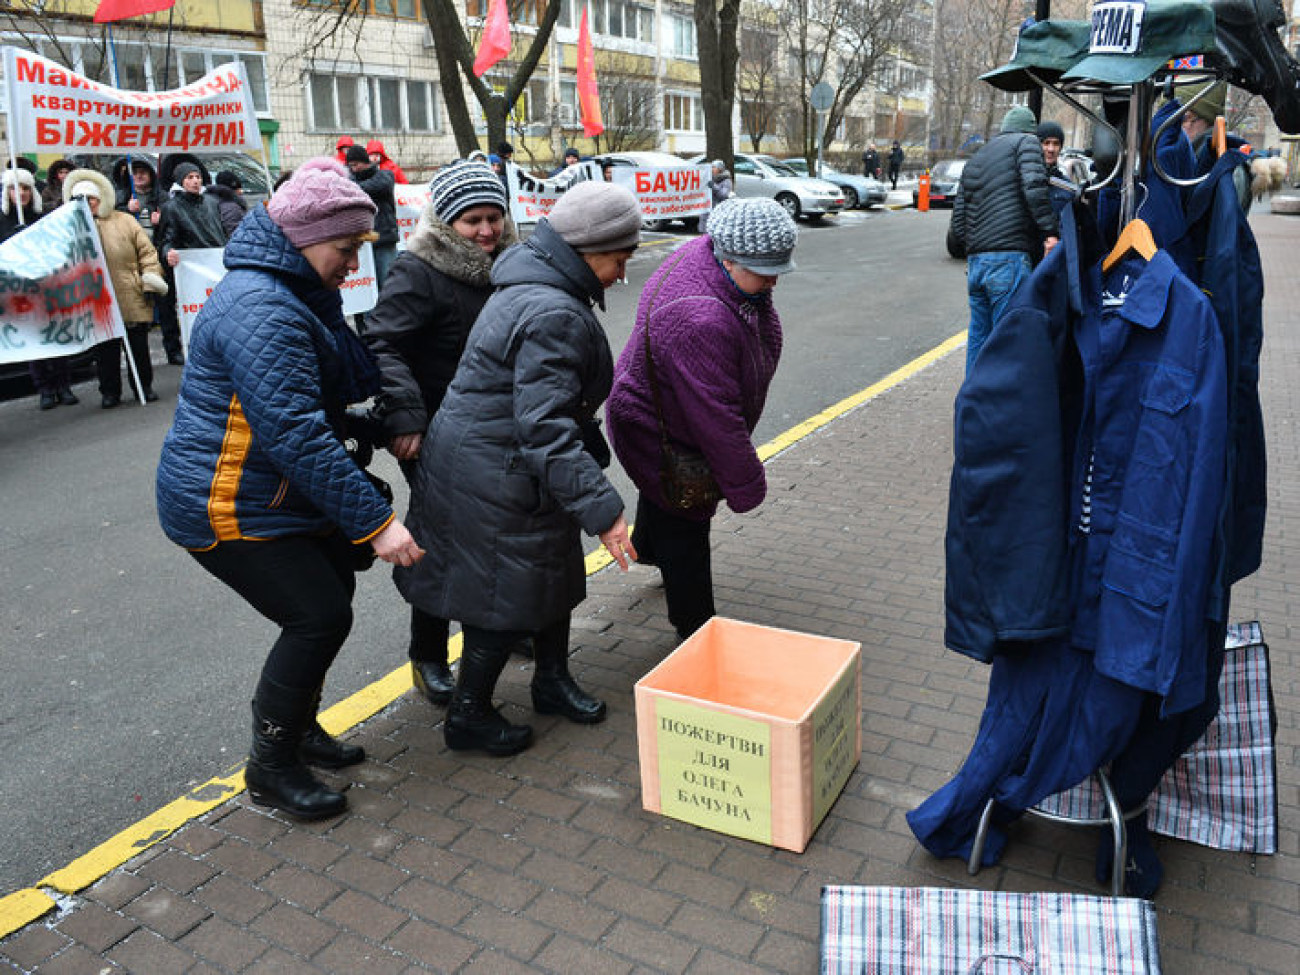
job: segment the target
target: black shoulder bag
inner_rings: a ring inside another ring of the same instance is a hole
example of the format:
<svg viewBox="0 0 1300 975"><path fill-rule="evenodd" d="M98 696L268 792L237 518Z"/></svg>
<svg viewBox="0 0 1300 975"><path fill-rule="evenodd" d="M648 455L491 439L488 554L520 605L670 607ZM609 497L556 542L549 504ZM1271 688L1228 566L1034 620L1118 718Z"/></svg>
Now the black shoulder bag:
<svg viewBox="0 0 1300 975"><path fill-rule="evenodd" d="M679 254L673 264L660 280L647 305L644 324L646 367L660 433L660 482L665 499L670 507L682 510L707 507L721 500L722 494L702 453L676 447L669 440L663 413L661 393L655 372L651 350L649 328L654 301L663 285L683 255Z"/></svg>

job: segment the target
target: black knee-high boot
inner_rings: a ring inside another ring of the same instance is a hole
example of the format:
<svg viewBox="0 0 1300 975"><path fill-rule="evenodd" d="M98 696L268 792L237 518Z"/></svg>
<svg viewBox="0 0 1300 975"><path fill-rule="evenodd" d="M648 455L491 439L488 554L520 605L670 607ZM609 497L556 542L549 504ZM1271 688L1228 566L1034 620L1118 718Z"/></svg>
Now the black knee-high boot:
<svg viewBox="0 0 1300 975"><path fill-rule="evenodd" d="M485 647L467 635L463 647L457 680L444 725L444 738L449 749L456 750L482 750L492 755L507 756L522 751L532 743L532 728L527 725L514 725L507 721L492 704L492 696L498 679L510 655L511 645Z"/></svg>
<svg viewBox="0 0 1300 975"><path fill-rule="evenodd" d="M447 620L427 614L413 605L411 611L410 640L408 653L411 663L413 685L420 694L435 705L445 705L450 702L455 684L454 678L448 663L447 647L449 627Z"/></svg>
<svg viewBox="0 0 1300 975"><path fill-rule="evenodd" d="M244 780L253 803L280 809L302 819L321 819L342 813L347 807L345 795L328 788L317 780L303 762L299 752L306 730L315 720L314 702L319 692L315 689L289 688L263 677L252 702L253 722L253 742Z"/></svg>
<svg viewBox="0 0 1300 975"><path fill-rule="evenodd" d="M603 721L606 715L606 706L604 702L587 694L577 684L568 669L568 626L563 626L538 634L534 642L535 669L531 685L531 693L534 709L541 714L559 714L573 722L591 724Z"/></svg>
<svg viewBox="0 0 1300 975"><path fill-rule="evenodd" d="M300 755L305 763L329 769L338 769L361 763L365 760L365 752L362 747L341 742L329 734L319 723L318 714L320 710L322 691L318 689L313 700L311 708L311 719L303 738L300 748Z"/></svg>

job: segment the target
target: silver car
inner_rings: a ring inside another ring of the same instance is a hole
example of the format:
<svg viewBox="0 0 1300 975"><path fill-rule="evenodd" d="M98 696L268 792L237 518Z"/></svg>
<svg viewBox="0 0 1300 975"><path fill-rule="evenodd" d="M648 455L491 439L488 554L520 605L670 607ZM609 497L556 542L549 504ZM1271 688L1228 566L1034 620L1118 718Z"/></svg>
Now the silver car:
<svg viewBox="0 0 1300 975"><path fill-rule="evenodd" d="M845 198L845 209L867 208L884 205L888 192L883 183L873 177L843 172L827 163L823 162L820 168L819 178L839 186ZM801 175L808 176L808 165L803 157L792 157L782 161Z"/></svg>
<svg viewBox="0 0 1300 975"><path fill-rule="evenodd" d="M830 182L801 175L773 156L735 153L733 179L735 194L741 197L770 197L779 202L794 219L804 215L813 221L836 214L845 208L845 198L839 187ZM693 161L704 162L704 156L699 156Z"/></svg>

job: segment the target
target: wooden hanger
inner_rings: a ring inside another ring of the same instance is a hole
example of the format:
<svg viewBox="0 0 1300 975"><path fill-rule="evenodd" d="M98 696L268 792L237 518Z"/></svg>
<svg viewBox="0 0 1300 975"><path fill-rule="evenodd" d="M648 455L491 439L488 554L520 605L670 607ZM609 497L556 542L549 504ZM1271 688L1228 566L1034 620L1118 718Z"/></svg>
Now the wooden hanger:
<svg viewBox="0 0 1300 975"><path fill-rule="evenodd" d="M1222 116L1217 116L1214 123L1211 140L1212 151L1216 157L1221 157L1226 151L1226 119Z"/></svg>
<svg viewBox="0 0 1300 975"><path fill-rule="evenodd" d="M1135 252L1146 261L1150 261L1156 254L1158 249L1148 224L1140 218L1134 218L1122 230L1113 249L1104 260L1102 266L1103 272L1109 271L1121 258L1131 251Z"/></svg>

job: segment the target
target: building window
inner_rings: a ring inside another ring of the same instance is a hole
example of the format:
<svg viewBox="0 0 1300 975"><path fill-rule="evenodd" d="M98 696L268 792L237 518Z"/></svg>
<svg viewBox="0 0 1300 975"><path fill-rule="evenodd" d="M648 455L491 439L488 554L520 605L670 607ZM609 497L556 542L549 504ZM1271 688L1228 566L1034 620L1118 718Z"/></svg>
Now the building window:
<svg viewBox="0 0 1300 975"><path fill-rule="evenodd" d="M703 131L703 115L699 96L668 93L664 95L664 129L672 131Z"/></svg>
<svg viewBox="0 0 1300 975"><path fill-rule="evenodd" d="M330 9L345 8L377 16L404 19L421 19L420 0L297 0L303 5Z"/></svg>
<svg viewBox="0 0 1300 975"><path fill-rule="evenodd" d="M312 73L309 77L308 89L311 112L311 125L314 130L325 131L356 129L398 131L404 130L428 132L440 130L436 91L430 82L390 78Z"/></svg>
<svg viewBox="0 0 1300 975"><path fill-rule="evenodd" d="M678 57L693 59L697 57L696 27L693 19L677 15L669 15L670 24L673 34L673 54Z"/></svg>

